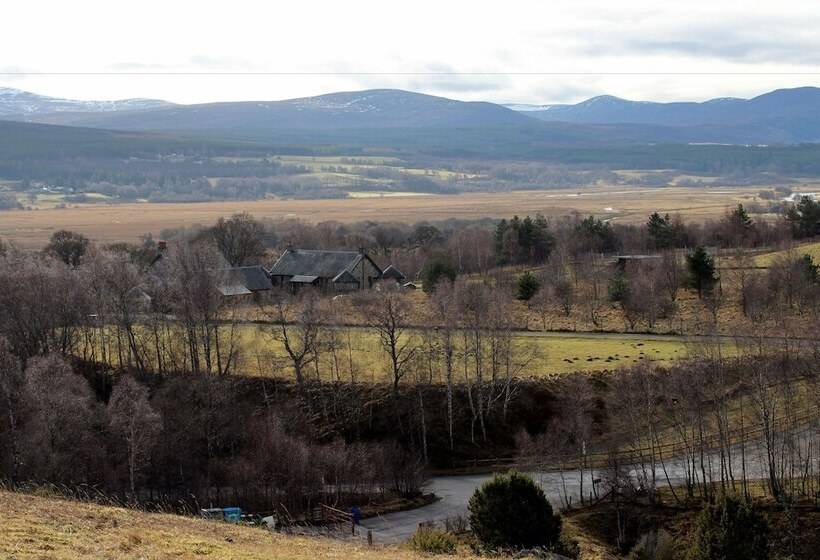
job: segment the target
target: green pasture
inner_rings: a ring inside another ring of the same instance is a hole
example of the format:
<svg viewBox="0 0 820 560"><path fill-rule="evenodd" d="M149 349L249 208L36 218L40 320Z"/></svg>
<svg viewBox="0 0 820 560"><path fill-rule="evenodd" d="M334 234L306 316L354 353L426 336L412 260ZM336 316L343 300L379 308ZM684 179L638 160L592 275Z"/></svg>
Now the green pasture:
<svg viewBox="0 0 820 560"><path fill-rule="evenodd" d="M704 354L730 356L737 352L734 342L723 342L719 350L714 343L694 342L679 337L652 335L629 335L605 333L560 333L516 332L511 337L511 362L497 365L496 374L503 377L508 372L517 377L545 377L564 373L609 370L646 362L667 363ZM391 374L387 357L374 330L361 327L322 329L322 348L318 362L311 364L306 374L324 380L371 382L387 381ZM250 324L238 325L234 334L239 357L233 370L244 374L292 378L293 370L282 343L273 335L278 331L274 325ZM164 337L162 344L166 355L182 356L186 352L180 331L171 329ZM428 379L431 365L419 351L418 358L408 369L406 379ZM454 369L458 381L463 377L464 335L459 332L454 334L456 363ZM156 362L154 343L147 329L144 334L138 331L137 335L140 345L146 348L144 361L154 366ZM403 337L422 350L427 343L421 331L406 331ZM105 334L108 355L117 358L122 352L116 350L116 338L111 330ZM492 371L489 340L484 340L484 375L490 377ZM98 329L97 334L88 338L96 356L101 355L102 331ZM432 364L433 382L443 382L443 366L436 362ZM221 329L222 349L227 348L228 326ZM468 367L473 368L473 356L468 356Z"/></svg>

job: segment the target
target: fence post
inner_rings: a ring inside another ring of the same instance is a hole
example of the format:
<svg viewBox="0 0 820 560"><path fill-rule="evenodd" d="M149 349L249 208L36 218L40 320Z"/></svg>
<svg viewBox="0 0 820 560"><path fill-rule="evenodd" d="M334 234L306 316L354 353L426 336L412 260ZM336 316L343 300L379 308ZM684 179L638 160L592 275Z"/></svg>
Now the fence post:
<svg viewBox="0 0 820 560"><path fill-rule="evenodd" d="M367 540L368 546L372 546L373 544L373 539L372 530L368 530L367 533Z"/></svg>

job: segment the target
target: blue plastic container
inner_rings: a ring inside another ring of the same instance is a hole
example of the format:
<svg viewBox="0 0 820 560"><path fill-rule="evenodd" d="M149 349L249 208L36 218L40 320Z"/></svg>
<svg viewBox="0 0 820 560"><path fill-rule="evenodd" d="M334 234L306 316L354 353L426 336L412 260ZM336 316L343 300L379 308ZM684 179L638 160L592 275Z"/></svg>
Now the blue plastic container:
<svg viewBox="0 0 820 560"><path fill-rule="evenodd" d="M239 523L241 520L242 511L241 508L234 507L223 508L224 521L234 523Z"/></svg>

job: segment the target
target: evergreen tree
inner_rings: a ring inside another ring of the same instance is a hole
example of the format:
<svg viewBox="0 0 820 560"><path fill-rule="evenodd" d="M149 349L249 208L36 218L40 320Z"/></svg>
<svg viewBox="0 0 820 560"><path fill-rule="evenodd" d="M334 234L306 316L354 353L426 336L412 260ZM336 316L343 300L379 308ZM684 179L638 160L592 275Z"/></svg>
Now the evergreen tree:
<svg viewBox="0 0 820 560"><path fill-rule="evenodd" d="M526 263L535 264L545 262L551 251L553 244L553 238L549 232L547 220L542 215L536 215L535 220L529 216L522 219L515 215L510 221L501 220L496 227L495 236L495 251L498 264L522 264Z"/></svg>
<svg viewBox="0 0 820 560"><path fill-rule="evenodd" d="M516 472L511 472L506 474L498 475L475 491L469 502L469 521L474 534L484 546L491 550L542 547L555 549L559 544L561 529L561 517L555 514L543 492L530 477Z"/></svg>
<svg viewBox="0 0 820 560"><path fill-rule="evenodd" d="M714 260L710 254L700 245L695 251L686 256L688 270L689 274L688 283L690 287L697 289L699 297L702 297L704 293L710 291L714 286L718 279L716 275Z"/></svg>
<svg viewBox="0 0 820 560"><path fill-rule="evenodd" d="M549 230L549 225L545 217L538 213L533 221L533 231L531 249L531 262L538 264L546 261L549 257L552 251L554 244L554 239Z"/></svg>
<svg viewBox="0 0 820 560"><path fill-rule="evenodd" d="M798 265L803 274L804 278L810 283L817 283L820 279L820 265L814 263L814 262L810 254L804 254L798 261Z"/></svg>
<svg viewBox="0 0 820 560"><path fill-rule="evenodd" d="M422 270L421 274L423 291L428 294L434 292L438 283L445 279L451 282L455 281L457 274L456 270L447 262L439 260L434 260L426 264Z"/></svg>
<svg viewBox="0 0 820 560"><path fill-rule="evenodd" d="M769 558L768 535L768 526L764 517L753 509L752 506L735 498L723 495L714 502L706 505L698 517L694 538L689 550L687 560L765 560Z"/></svg>
<svg viewBox="0 0 820 560"><path fill-rule="evenodd" d="M740 231L750 231L754 226L754 222L750 217L742 204L738 204L737 206L730 215L730 222Z"/></svg>
<svg viewBox="0 0 820 560"><path fill-rule="evenodd" d="M815 201L806 196L800 198L797 204L790 206L786 214L786 218L790 223L794 237L799 238L811 237L816 235L820 235L820 202Z"/></svg>
<svg viewBox="0 0 820 560"><path fill-rule="evenodd" d="M517 299L524 301L528 301L537 293L541 286L540 282L536 276L531 272L527 271L519 277L517 288Z"/></svg>
<svg viewBox="0 0 820 560"><path fill-rule="evenodd" d="M579 222L576 227L576 231L583 240L584 249L588 251L596 251L606 253L615 251L617 247L617 238L610 224L592 216L590 216Z"/></svg>
<svg viewBox="0 0 820 560"><path fill-rule="evenodd" d="M647 225L648 234L653 241L655 247L659 249L671 247L673 244L673 230L670 217L668 213L662 217L658 212L654 212L649 218Z"/></svg>
<svg viewBox="0 0 820 560"><path fill-rule="evenodd" d="M508 223L506 219L502 219L497 224L495 232L495 252L497 264L501 265L509 263L511 257L505 249L505 241L509 227Z"/></svg>
<svg viewBox="0 0 820 560"><path fill-rule="evenodd" d="M608 287L609 300L612 302L622 302L628 297L629 291L629 286L625 274L621 270L611 278Z"/></svg>

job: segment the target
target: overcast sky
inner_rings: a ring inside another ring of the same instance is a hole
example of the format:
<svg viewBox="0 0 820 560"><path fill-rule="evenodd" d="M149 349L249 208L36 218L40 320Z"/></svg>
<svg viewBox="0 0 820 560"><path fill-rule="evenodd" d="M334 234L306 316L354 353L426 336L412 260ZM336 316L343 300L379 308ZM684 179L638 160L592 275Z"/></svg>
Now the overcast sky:
<svg viewBox="0 0 820 560"><path fill-rule="evenodd" d="M820 84L820 11L815 1L765 1L689 0L685 2L631 1L467 1L443 0L255 1L142 0L128 3L105 0L20 0L4 4L0 35L0 85L56 96L90 99L151 97L186 103L231 100L267 100L291 98L335 91L385 87L408 89L460 99L526 103L576 102L603 93L639 100L699 100L728 96L749 97L775 88Z"/></svg>

